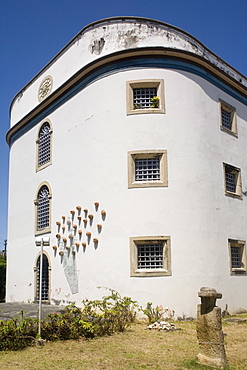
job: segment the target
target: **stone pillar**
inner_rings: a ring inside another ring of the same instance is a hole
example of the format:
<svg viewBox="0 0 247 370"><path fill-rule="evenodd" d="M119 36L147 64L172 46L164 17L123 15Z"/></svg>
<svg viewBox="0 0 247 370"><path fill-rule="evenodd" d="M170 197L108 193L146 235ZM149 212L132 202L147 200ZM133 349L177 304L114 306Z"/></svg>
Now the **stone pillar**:
<svg viewBox="0 0 247 370"><path fill-rule="evenodd" d="M216 299L222 298L222 294L217 292L215 289L207 287L202 287L198 295L201 299L201 304L198 305L197 314L197 335L199 346L199 353L197 356L197 361L201 364L222 369L225 369L227 366L227 360L224 345L224 336L222 331L221 316L221 309L218 307L216 307Z"/></svg>

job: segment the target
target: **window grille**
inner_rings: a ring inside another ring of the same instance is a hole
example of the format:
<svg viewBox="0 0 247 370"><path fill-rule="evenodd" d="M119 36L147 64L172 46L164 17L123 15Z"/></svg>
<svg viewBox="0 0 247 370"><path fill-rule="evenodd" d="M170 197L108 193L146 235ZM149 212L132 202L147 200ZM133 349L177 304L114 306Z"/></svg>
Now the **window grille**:
<svg viewBox="0 0 247 370"><path fill-rule="evenodd" d="M50 161L51 138L50 127L50 126L48 122L45 122L41 128L40 130L39 137L38 156L38 165L39 167Z"/></svg>
<svg viewBox="0 0 247 370"><path fill-rule="evenodd" d="M48 300L49 298L49 265L47 256L44 254L43 254L42 273L42 281L41 296L41 300ZM39 301L39 297L40 281L40 255L37 262L37 278L36 293L37 301Z"/></svg>
<svg viewBox="0 0 247 370"><path fill-rule="evenodd" d="M38 194L38 203L37 208L38 206L37 215L37 229L39 230L45 228L49 226L49 191L47 186L45 185L43 186L42 186Z"/></svg>
<svg viewBox="0 0 247 370"><path fill-rule="evenodd" d="M163 268L163 244L139 244L137 245L138 251L138 269L152 269Z"/></svg>
<svg viewBox="0 0 247 370"><path fill-rule="evenodd" d="M241 268L241 260L242 262L241 253L241 248L239 247L231 246L231 260L232 268Z"/></svg>
<svg viewBox="0 0 247 370"><path fill-rule="evenodd" d="M222 126L228 129L229 130L233 129L232 128L232 123L231 112L228 111L222 108L221 111L221 116Z"/></svg>
<svg viewBox="0 0 247 370"><path fill-rule="evenodd" d="M160 180L160 159L158 158L141 158L139 159L135 159L135 181L155 181Z"/></svg>
<svg viewBox="0 0 247 370"><path fill-rule="evenodd" d="M133 91L134 107L137 109L143 109L150 108L152 105L151 99L156 96L157 96L157 89L156 87L152 87L150 88L134 88Z"/></svg>
<svg viewBox="0 0 247 370"><path fill-rule="evenodd" d="M235 173L226 168L225 176L226 180L226 190L235 193L236 191L237 173Z"/></svg>

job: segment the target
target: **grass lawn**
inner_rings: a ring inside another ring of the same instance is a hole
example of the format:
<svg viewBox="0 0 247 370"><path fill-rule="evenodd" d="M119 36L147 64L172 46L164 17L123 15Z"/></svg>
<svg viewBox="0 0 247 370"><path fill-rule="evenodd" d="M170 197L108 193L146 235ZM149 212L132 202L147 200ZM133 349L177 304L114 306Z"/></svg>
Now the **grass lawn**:
<svg viewBox="0 0 247 370"><path fill-rule="evenodd" d="M198 348L196 334L196 322L175 322L176 327L180 327L181 331L167 332L147 330L147 324L134 324L125 332L106 337L102 337L90 340L86 340L55 342L47 342L44 347L30 347L24 350L15 352L8 351L4 352L0 352L0 369L6 369L36 370L43 369L76 370L80 369L101 370L120 369L118 370L139 369L165 369L169 370L178 369L211 369L208 367L200 366L195 363L195 358L198 352ZM247 370L247 323L233 323L229 324L223 323L223 330L226 335L226 350L229 363L229 369L234 370Z"/></svg>

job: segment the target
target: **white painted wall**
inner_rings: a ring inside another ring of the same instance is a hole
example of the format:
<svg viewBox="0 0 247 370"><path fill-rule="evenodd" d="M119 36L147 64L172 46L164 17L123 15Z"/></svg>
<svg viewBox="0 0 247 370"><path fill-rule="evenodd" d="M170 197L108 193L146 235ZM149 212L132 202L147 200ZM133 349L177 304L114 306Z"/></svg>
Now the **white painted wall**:
<svg viewBox="0 0 247 370"><path fill-rule="evenodd" d="M41 181L48 181L52 190L52 218L51 247L44 247L51 259L51 299L63 302L74 301L78 304L86 297L90 299L99 298L105 292L97 290L97 286L104 286L118 290L121 295L128 295L144 306L148 301L175 309L177 315L195 316L198 301L197 294L201 286L211 286L223 293L223 299L217 303L224 309L226 302L232 311L247 307L246 276L230 276L228 249L228 238L247 240L247 221L245 207L246 199L241 200L225 197L224 192L223 161L241 168L243 189L247 191L245 150L247 141L246 122L246 107L201 78L185 72L157 69L138 69L114 74L96 81L78 94L49 116L53 127L52 165L39 172L35 172L35 146L39 125L29 131L15 142L11 148L9 201L8 272L7 301L32 301L34 296L34 264L38 254L34 234L34 198ZM79 290L78 294L72 294L65 276L63 264L59 255L55 255L52 246L56 244L57 222L64 215L69 216L69 211L78 205L95 215L92 227L86 226L99 241L98 248L94 248L92 240L84 252L81 246L76 256ZM129 236L144 236L167 235L171 236L172 276L139 278L130 276L129 255ZM168 157L168 188L127 189L127 151L142 149L166 149ZM166 113L126 116L126 80L153 79L164 79ZM236 107L238 118L238 139L221 131L219 125L219 98ZM37 87L33 90L37 80L27 91L34 107ZM49 72L63 79L58 61ZM16 111L13 123L30 107L23 103L24 110ZM104 222L101 218L100 212L103 208L108 213ZM96 223L103 224L102 232L98 235ZM100 202L99 210L95 212L94 201ZM62 58L70 58L68 51Z"/></svg>
<svg viewBox="0 0 247 370"><path fill-rule="evenodd" d="M125 50L144 47L156 47L169 48L177 50L182 50L200 56L209 61L218 68L224 71L234 79L241 82L247 88L247 79L210 51L194 37L177 28L162 22L157 22L152 20L136 18L126 18L123 22L123 17L117 17L96 22L84 28L58 55L19 92L12 102L11 113L11 126L13 126L23 117L33 109L39 105L38 96L38 92L40 84L47 75L53 76L53 87L52 92L56 91L57 89L84 66L94 61L110 54ZM97 52L95 46L100 39L104 39L105 43L101 52Z"/></svg>

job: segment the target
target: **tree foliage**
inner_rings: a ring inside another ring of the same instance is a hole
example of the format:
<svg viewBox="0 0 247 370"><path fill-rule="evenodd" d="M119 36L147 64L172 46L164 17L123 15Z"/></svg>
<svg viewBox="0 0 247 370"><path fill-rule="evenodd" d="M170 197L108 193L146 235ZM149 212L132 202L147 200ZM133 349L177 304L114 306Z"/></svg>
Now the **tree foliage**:
<svg viewBox="0 0 247 370"><path fill-rule="evenodd" d="M5 299L6 281L6 262L5 258L1 255L0 256L0 302L4 301Z"/></svg>

